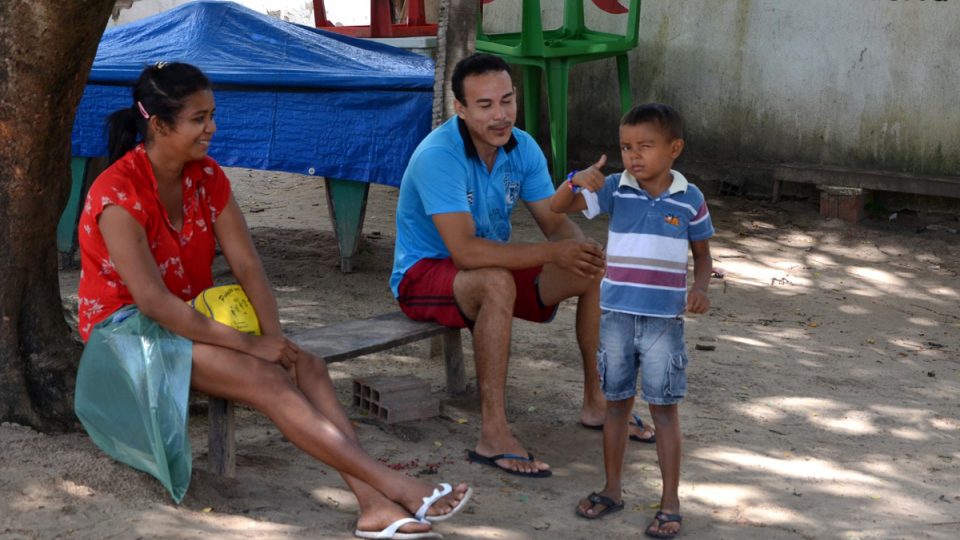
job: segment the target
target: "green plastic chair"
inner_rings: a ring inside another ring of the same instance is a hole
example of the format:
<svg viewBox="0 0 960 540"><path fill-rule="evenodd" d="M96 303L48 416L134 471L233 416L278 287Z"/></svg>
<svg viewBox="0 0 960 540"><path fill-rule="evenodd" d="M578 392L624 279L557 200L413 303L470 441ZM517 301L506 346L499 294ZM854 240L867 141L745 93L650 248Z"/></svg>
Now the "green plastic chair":
<svg viewBox="0 0 960 540"><path fill-rule="evenodd" d="M632 104L627 53L637 46L640 9L640 0L629 0L629 7L613 2L613 6L621 9L626 8L627 25L625 35L600 32L586 28L584 21L584 0L564 0L563 23L558 29L544 31L542 22L540 0L522 0L521 32L517 33L487 34L483 32L483 5L494 0L481 1L475 50L496 54L511 63L525 66L522 77L524 109L524 125L527 132L537 137L540 102L539 91L542 74L546 74L546 83L552 155L552 175L556 186L564 179L567 171L567 135L568 127L567 108L570 67L575 64L616 56L622 114L627 112ZM611 3L594 0L594 4L606 6Z"/></svg>

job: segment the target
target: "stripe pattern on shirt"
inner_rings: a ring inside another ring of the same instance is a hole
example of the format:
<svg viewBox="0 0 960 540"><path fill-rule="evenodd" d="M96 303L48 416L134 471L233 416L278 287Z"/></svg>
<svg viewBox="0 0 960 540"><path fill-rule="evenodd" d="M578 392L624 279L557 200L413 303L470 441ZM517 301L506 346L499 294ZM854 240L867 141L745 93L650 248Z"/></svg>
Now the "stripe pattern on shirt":
<svg viewBox="0 0 960 540"><path fill-rule="evenodd" d="M655 198L636 186L635 180L618 175L608 177L604 187L595 194L585 193L588 204L587 218L607 212L610 216L607 250L607 272L601 285L601 307L604 309L657 317L674 317L682 315L685 309L689 242L708 239L713 233L713 227L705 200L701 192L678 172L672 171L675 180L667 191Z"/></svg>

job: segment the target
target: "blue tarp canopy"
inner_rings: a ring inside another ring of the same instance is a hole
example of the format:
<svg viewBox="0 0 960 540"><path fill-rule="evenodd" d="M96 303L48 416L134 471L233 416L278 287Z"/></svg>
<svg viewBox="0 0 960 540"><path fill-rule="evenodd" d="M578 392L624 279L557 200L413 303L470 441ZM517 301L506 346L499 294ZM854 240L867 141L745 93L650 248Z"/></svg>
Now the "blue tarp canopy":
<svg viewBox="0 0 960 540"><path fill-rule="evenodd" d="M73 126L73 156L106 156L106 117L115 110L133 105L131 87L144 67L162 60L192 63L202 69L214 83L218 128L209 153L222 165L284 171L379 183L397 186L413 149L430 130L434 63L427 58L392 47L280 21L230 2L199 0L151 17L105 31Z"/></svg>

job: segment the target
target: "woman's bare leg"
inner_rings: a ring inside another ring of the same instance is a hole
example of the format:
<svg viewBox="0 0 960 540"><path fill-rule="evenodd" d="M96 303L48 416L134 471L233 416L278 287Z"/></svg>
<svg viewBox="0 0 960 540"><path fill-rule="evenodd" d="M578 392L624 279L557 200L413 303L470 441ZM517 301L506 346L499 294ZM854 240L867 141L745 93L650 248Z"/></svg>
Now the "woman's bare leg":
<svg viewBox="0 0 960 540"><path fill-rule="evenodd" d="M301 351L301 355L297 362L298 382L300 389L311 403L359 446L359 440L338 399L324 361L305 351ZM362 513L357 525L363 530L380 529L408 513L371 486L356 478L344 473L340 473L357 497ZM453 492L435 503L427 515L442 515L452 510L463 497L467 489L465 483L454 487ZM409 477L410 482L420 485L410 485L421 499L432 494L435 486ZM381 515L393 518L381 525L381 519L366 519L368 515L372 518ZM404 512L404 515L396 515L398 511Z"/></svg>
<svg viewBox="0 0 960 540"><path fill-rule="evenodd" d="M282 367L235 351L204 344L194 344L192 386L201 392L247 404L265 413L291 442L315 458L351 477L351 489L357 481L367 485L360 487L361 505L369 505L377 498L371 492L397 503L409 513L415 511L421 503L420 487L422 483L383 466L364 452L356 442L356 438L329 385L330 397L335 407L325 406L329 410L340 410L332 419L323 413L301 391ZM329 378L324 367L321 375L306 362L304 366L298 366L298 378L315 387L317 378ZM443 514L457 503L447 500L437 502L435 513ZM405 532L430 529L426 525L415 524L404 527ZM458 486L462 493L467 487Z"/></svg>

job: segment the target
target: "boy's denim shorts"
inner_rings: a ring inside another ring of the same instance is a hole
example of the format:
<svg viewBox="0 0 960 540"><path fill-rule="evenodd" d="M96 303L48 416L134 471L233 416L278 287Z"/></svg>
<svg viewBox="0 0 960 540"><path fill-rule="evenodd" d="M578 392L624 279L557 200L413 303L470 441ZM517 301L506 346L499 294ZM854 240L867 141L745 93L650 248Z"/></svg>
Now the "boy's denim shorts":
<svg viewBox="0 0 960 540"><path fill-rule="evenodd" d="M679 403L685 395L687 387L686 370L688 360L684 344L684 322L682 318L661 318L604 310L601 315L600 346L597 357L601 388L607 400L614 401L626 399L636 395L638 370L642 379L642 399L653 405L669 405Z"/></svg>

